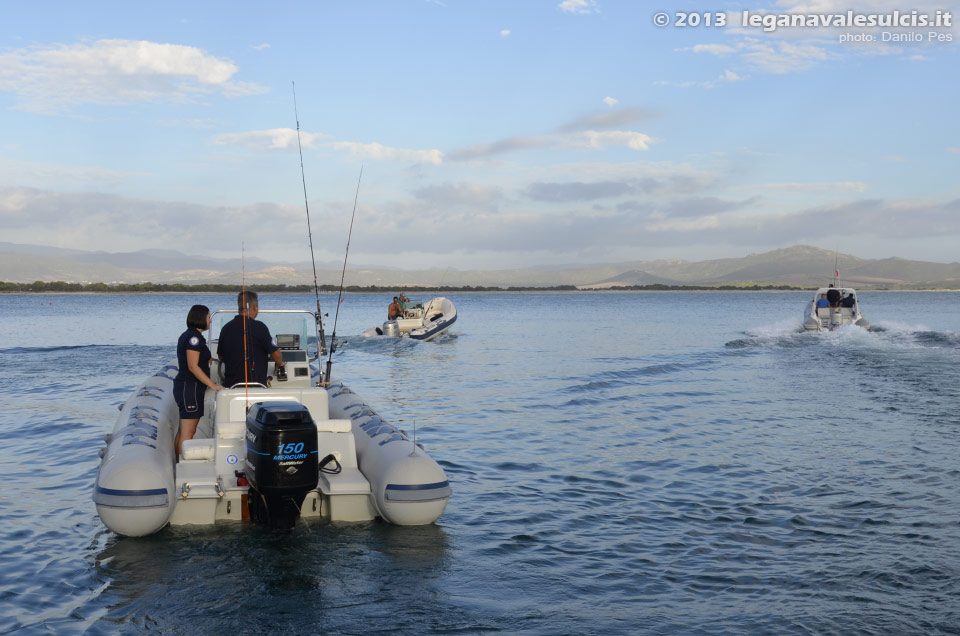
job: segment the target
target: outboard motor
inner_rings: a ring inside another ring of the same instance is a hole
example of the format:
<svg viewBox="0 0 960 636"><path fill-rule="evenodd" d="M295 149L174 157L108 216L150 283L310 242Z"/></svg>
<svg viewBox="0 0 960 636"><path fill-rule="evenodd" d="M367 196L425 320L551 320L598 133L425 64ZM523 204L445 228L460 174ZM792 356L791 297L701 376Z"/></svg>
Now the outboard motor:
<svg viewBox="0 0 960 636"><path fill-rule="evenodd" d="M396 337L400 335L400 330L398 322L395 320L384 322L382 332L383 330L383 335Z"/></svg>
<svg viewBox="0 0 960 636"><path fill-rule="evenodd" d="M317 428L305 406L294 401L258 402L249 411L246 422L246 475L249 481L248 504L251 521L267 523L276 528L291 528L300 514L300 508L307 493L317 487L319 481Z"/></svg>

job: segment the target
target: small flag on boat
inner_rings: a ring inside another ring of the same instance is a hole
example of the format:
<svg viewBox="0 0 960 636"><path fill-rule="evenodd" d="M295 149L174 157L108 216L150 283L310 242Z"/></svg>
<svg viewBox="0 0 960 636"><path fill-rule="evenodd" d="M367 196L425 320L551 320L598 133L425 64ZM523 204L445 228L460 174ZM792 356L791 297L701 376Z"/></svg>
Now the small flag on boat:
<svg viewBox="0 0 960 636"><path fill-rule="evenodd" d="M839 275L839 271L837 268L835 271L835 275L838 279Z"/></svg>

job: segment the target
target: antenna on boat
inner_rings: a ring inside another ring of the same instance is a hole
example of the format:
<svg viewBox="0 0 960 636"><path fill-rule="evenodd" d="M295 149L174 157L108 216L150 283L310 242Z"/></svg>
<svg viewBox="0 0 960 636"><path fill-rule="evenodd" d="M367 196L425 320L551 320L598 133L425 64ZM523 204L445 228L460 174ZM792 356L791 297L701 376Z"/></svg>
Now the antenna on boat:
<svg viewBox="0 0 960 636"><path fill-rule="evenodd" d="M331 344L330 351L328 356L324 378L325 383L329 385L331 378L332 355L336 347L335 337L344 284L345 273L355 216L360 184L362 178L363 166L361 166L360 174L358 180L352 214L348 234L348 238L345 251L345 256L342 271L338 297L337 307L335 313L333 332L331 338Z"/></svg>
<svg viewBox="0 0 960 636"><path fill-rule="evenodd" d="M411 452L409 456L412 457L418 456L417 455L416 429L417 420L414 418L413 437L413 447Z"/></svg>
<svg viewBox="0 0 960 636"><path fill-rule="evenodd" d="M292 82L297 137L304 197L308 229L308 233L313 272L317 312L316 317L318 328L318 350L320 355L327 353L327 349L323 325L322 314L319 296L319 291L313 245L308 202L303 162L302 147L300 139L300 128L296 101L295 82Z"/></svg>

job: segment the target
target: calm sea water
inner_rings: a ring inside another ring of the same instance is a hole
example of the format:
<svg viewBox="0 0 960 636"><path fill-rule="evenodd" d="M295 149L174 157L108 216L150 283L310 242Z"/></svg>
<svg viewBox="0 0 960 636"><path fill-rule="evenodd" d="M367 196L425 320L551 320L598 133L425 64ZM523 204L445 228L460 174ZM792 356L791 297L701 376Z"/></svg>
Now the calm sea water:
<svg viewBox="0 0 960 636"><path fill-rule="evenodd" d="M231 308L230 295L0 295L0 521L0 633L7 634L762 634L957 634L960 623L960 293L861 293L861 307L879 332L849 328L826 334L797 334L807 293L616 293L451 295L461 315L450 336L433 343L361 338L360 331L383 320L388 297L351 294L342 306L333 372L390 420L416 435L449 475L455 493L444 516L431 527L399 528L378 522L353 524L302 523L286 534L238 524L166 529L145 539L118 538L102 526L90 499L103 435L113 429L118 406L142 380L171 358L190 304ZM263 295L263 308L311 308L314 297ZM324 310L334 310L335 297L324 295Z"/></svg>

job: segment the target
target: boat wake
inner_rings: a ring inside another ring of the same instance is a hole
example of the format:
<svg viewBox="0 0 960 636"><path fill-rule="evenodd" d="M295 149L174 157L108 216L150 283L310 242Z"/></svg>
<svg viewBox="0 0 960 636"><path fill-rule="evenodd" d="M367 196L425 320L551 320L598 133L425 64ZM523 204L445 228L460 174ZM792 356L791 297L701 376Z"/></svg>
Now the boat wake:
<svg viewBox="0 0 960 636"><path fill-rule="evenodd" d="M349 351L374 354L382 354L387 353L391 355L402 354L408 352L412 353L417 350L421 342L427 342L431 344L441 344L455 342L458 336L454 333L445 332L428 341L420 341L410 338L382 338L368 337L362 334L345 337L337 340L337 352Z"/></svg>
<svg viewBox="0 0 960 636"><path fill-rule="evenodd" d="M804 331L794 322L789 320L771 325L750 329L744 332L746 337L730 341L724 345L729 349L781 349L814 346L847 347L874 349L941 349L960 352L960 334L952 332L939 332L922 325L912 325L895 321L883 321L873 324L870 331L851 325L824 332Z"/></svg>
<svg viewBox="0 0 960 636"><path fill-rule="evenodd" d="M362 353L377 354L389 353L393 355L414 350L418 345L417 341L406 338L373 338L365 337L361 334L337 340L337 354L349 351Z"/></svg>
<svg viewBox="0 0 960 636"><path fill-rule="evenodd" d="M802 326L796 320L785 320L771 325L749 329L744 332L745 338L729 341L725 346L732 349L764 348L797 346L810 335L803 331Z"/></svg>
<svg viewBox="0 0 960 636"><path fill-rule="evenodd" d="M910 325L902 322L890 321L877 323L872 330L879 337L902 348L913 348L917 347L932 348L941 348L951 350L960 350L960 333L934 331L923 325Z"/></svg>

